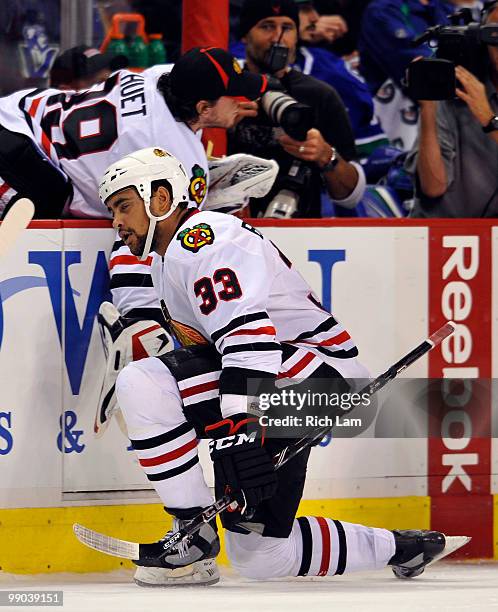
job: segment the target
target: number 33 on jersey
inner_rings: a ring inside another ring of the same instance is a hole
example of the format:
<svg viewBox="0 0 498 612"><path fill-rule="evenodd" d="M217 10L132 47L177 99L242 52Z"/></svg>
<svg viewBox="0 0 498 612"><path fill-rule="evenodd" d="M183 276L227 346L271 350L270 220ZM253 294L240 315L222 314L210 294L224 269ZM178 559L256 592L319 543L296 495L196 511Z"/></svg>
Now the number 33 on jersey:
<svg viewBox="0 0 498 612"><path fill-rule="evenodd" d="M227 367L275 374L279 373L282 362L282 341L306 348L312 359L315 354L321 361L330 361L339 370L351 372L347 365L356 362L357 349L349 335L333 316L322 308L309 286L284 255L256 229L236 217L208 211L192 211L181 223L163 258L156 258L152 265L152 274L154 285L173 324L199 343L206 342L214 343L222 357L223 369Z"/></svg>

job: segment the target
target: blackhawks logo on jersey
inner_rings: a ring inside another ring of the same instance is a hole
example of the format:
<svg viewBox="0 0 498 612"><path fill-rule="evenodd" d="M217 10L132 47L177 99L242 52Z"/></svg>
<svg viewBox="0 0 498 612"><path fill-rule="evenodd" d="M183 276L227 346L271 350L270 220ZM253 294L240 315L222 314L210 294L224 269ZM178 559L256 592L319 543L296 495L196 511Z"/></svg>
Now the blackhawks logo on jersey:
<svg viewBox="0 0 498 612"><path fill-rule="evenodd" d="M197 164L195 164L192 169L192 177L190 181L189 190L189 198L191 201L195 201L198 206L202 203L206 195L207 187L207 183L206 174L202 167Z"/></svg>
<svg viewBox="0 0 498 612"><path fill-rule="evenodd" d="M191 228L187 228L181 231L177 236L177 240L179 240L182 247L189 251L196 253L204 246L212 244L214 241L214 233L211 227L205 223L195 225Z"/></svg>
<svg viewBox="0 0 498 612"><path fill-rule="evenodd" d="M240 65L234 57L233 62L233 68L236 73L240 75L242 72L241 66Z"/></svg>

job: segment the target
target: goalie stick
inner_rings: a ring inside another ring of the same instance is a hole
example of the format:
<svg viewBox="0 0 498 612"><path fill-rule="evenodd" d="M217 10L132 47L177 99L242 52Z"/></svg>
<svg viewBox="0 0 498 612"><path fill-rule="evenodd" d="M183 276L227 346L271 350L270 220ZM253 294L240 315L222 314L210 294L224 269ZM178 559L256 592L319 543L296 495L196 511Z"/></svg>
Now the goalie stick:
<svg viewBox="0 0 498 612"><path fill-rule="evenodd" d="M154 557L160 566L160 560L170 549L198 531L203 525L228 508L235 502L234 497L228 494L217 500L210 506L196 516L184 527L162 541L163 552L158 558L157 554L157 543L136 543L123 540L102 534L79 524L73 524L73 531L80 542L89 547L109 555L134 560ZM455 323L448 322L363 388L359 393L373 395L405 369L442 342L455 331ZM332 426L323 426L316 429L309 435L301 438L281 451L274 459L276 471L280 468L303 450L322 438L331 430ZM453 552L468 542L466 536L450 536L456 539L451 546L448 535L448 544L440 555L433 562ZM445 552L447 548L452 550Z"/></svg>
<svg viewBox="0 0 498 612"><path fill-rule="evenodd" d="M19 198L13 205L7 213L0 226L0 258L4 257L15 243L19 237L23 230L27 228L34 215L35 209L33 202L26 198Z"/></svg>

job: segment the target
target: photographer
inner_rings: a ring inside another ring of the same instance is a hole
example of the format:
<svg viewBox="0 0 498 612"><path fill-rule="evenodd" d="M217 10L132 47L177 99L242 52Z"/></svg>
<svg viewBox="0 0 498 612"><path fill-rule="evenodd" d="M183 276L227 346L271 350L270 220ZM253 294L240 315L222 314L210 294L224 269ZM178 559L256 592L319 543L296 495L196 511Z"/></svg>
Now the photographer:
<svg viewBox="0 0 498 612"><path fill-rule="evenodd" d="M279 163L280 169L275 185L265 198L250 203L252 216L266 212L268 216L320 217L321 208L321 193L323 184L334 202L348 208L354 207L363 196L365 181L360 165L350 161L356 156L352 131L346 110L335 90L324 83L289 67L295 60L299 23L298 9L293 0L246 0L240 13L239 34L246 46L246 69L254 73L266 73L279 80L278 86L300 103L311 106L311 127L299 139L293 138L275 125L274 120L282 101L278 96L263 98L262 108L256 120L243 120L229 135L229 153L244 152L275 160ZM280 207L276 200L283 195L285 202Z"/></svg>
<svg viewBox="0 0 498 612"><path fill-rule="evenodd" d="M485 69L481 80L462 66L456 66L455 73L458 80L456 90L457 99L436 102L431 100L421 101L421 115L418 140L407 161L407 170L416 175L418 192L413 217L498 217L498 46L481 45L485 56L483 63ZM483 24L498 23L498 2L494 2L483 16Z"/></svg>

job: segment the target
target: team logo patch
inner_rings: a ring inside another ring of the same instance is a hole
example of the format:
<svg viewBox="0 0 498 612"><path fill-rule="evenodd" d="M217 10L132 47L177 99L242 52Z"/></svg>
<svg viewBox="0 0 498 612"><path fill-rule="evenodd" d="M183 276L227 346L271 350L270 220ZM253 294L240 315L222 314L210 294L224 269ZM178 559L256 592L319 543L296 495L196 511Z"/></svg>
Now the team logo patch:
<svg viewBox="0 0 498 612"><path fill-rule="evenodd" d="M236 73L240 75L242 72L241 66L239 64L235 58L233 60L233 68Z"/></svg>
<svg viewBox="0 0 498 612"><path fill-rule="evenodd" d="M169 156L171 155L164 150L159 148L155 148L153 151L154 155L155 155L159 157L164 157Z"/></svg>
<svg viewBox="0 0 498 612"><path fill-rule="evenodd" d="M202 223L189 228L187 228L181 231L177 236L177 238L180 242L182 247L191 252L196 253L203 247L213 243L215 237L212 229L208 224Z"/></svg>
<svg viewBox="0 0 498 612"><path fill-rule="evenodd" d="M202 167L197 164L195 164L192 169L192 176L189 187L189 198L191 201L195 201L197 205L201 204L205 197L207 189L207 185L206 174Z"/></svg>

